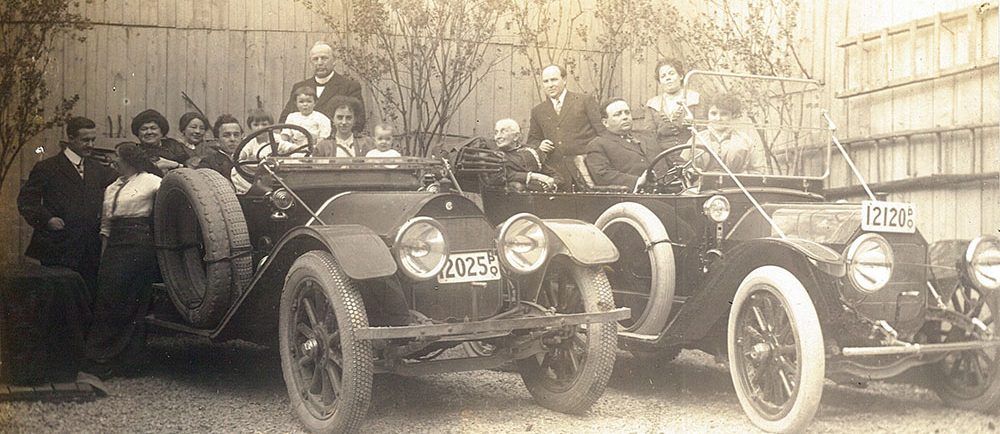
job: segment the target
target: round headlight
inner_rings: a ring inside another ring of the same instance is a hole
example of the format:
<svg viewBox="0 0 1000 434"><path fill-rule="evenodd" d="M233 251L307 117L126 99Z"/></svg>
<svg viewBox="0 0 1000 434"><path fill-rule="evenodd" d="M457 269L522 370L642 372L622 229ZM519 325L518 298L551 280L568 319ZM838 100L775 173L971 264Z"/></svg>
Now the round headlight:
<svg viewBox="0 0 1000 434"><path fill-rule="evenodd" d="M416 217L403 224L397 233L393 247L393 251L400 267L406 275L416 280L427 280L438 274L444 266L449 254L449 247L443 234L443 230L438 222L428 217Z"/></svg>
<svg viewBox="0 0 1000 434"><path fill-rule="evenodd" d="M730 211L730 204L727 198L723 196L717 195L708 199L703 205L703 212L708 218L717 223L723 222L729 217Z"/></svg>
<svg viewBox="0 0 1000 434"><path fill-rule="evenodd" d="M270 194L270 199L272 203L277 209L282 210L286 210L293 206L294 202L294 199L290 192L283 188L281 188L274 191Z"/></svg>
<svg viewBox="0 0 1000 434"><path fill-rule="evenodd" d="M968 275L973 284L983 289L992 290L1000 289L1000 241L996 237L988 236L983 237L978 237L972 241L966 251L965 260Z"/></svg>
<svg viewBox="0 0 1000 434"><path fill-rule="evenodd" d="M867 293L875 292L884 287L889 281L892 275L894 259L892 249L888 242L881 236L873 233L866 233L855 239L847 249L846 255L849 279L858 290Z"/></svg>
<svg viewBox="0 0 1000 434"><path fill-rule="evenodd" d="M526 213L522 213L511 217L501 226L498 239L501 262L512 272L520 274L526 274L538 270L544 263L547 258L549 245L546 233L537 217Z"/></svg>

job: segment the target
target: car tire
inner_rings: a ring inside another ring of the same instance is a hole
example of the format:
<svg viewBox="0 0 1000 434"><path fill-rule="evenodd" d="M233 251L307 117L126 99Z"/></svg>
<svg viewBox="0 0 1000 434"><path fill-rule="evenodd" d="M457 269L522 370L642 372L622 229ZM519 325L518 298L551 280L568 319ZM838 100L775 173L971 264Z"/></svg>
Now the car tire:
<svg viewBox="0 0 1000 434"><path fill-rule="evenodd" d="M766 432L801 432L813 419L821 399L825 374L825 356L822 331L814 305L801 281L785 268L769 265L756 268L744 278L735 295L728 322L728 346L729 368L737 396L745 413L754 425Z"/></svg>
<svg viewBox="0 0 1000 434"><path fill-rule="evenodd" d="M356 432L366 416L371 402L373 385L373 349L370 341L357 339L354 332L369 325L363 301L355 282L344 273L331 254L324 251L311 251L300 256L289 269L282 292L279 310L279 350L283 374L293 411L310 432L320 433Z"/></svg>
<svg viewBox="0 0 1000 434"><path fill-rule="evenodd" d="M171 299L180 315L190 324L197 327L212 327L218 323L252 277L252 262L247 226L231 185L213 169L174 169L163 178L154 207L154 236L157 247L157 259Z"/></svg>
<svg viewBox="0 0 1000 434"><path fill-rule="evenodd" d="M672 246L669 242L670 237L659 217L646 207L638 203L624 202L610 207L596 220L595 225L610 236L615 225L623 224L629 226L638 233L647 248L651 272L651 281L648 300L642 312L633 312L634 321L626 320L622 326L622 330L639 334L655 335L660 333L666 325L672 306L675 287L675 264Z"/></svg>
<svg viewBox="0 0 1000 434"><path fill-rule="evenodd" d="M947 406L956 408L994 414L1000 411L1000 349L992 348L984 350L972 350L949 353L940 361L930 367L931 372L930 376L932 388ZM1000 296L996 293L985 294L975 288L961 284L948 300L949 307L964 315L978 319L995 334L999 332L996 315L1000 312ZM976 338L957 327L951 327L941 323L937 331L935 342L958 342L971 340Z"/></svg>
<svg viewBox="0 0 1000 434"><path fill-rule="evenodd" d="M586 412L603 394L614 365L617 341L617 324L610 322L567 327L563 329L567 334L560 343L551 345L547 351L514 362L529 392L537 403L549 409L570 414L580 414ZM548 268L543 286L538 299L538 304L545 308L552 306L560 313L591 313L608 311L615 308L610 285L600 268L587 267L574 264L564 257L558 257Z"/></svg>

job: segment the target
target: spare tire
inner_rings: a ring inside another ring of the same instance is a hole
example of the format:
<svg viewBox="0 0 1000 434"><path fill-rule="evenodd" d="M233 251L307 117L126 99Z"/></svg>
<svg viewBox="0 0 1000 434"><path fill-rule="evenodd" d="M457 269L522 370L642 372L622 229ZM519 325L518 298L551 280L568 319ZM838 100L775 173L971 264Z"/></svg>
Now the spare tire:
<svg viewBox="0 0 1000 434"><path fill-rule="evenodd" d="M621 202L605 210L595 223L615 244L621 254L619 260L607 271L616 305L632 308L632 319L619 322L623 331L651 335L659 334L666 325L672 306L675 289L675 262L669 235L659 217L646 206L632 202Z"/></svg>
<svg viewBox="0 0 1000 434"><path fill-rule="evenodd" d="M197 327L211 327L216 325L246 286L252 276L249 236L245 220L231 184L214 170L181 168L169 172L163 179L156 200L154 212L154 236L157 247L157 258L170 297L181 316L190 324Z"/></svg>

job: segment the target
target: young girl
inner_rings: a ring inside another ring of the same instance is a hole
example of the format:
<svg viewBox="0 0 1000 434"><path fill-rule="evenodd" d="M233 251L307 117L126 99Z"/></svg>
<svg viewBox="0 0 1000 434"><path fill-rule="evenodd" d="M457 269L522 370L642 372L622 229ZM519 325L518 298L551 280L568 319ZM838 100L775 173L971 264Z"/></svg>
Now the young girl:
<svg viewBox="0 0 1000 434"><path fill-rule="evenodd" d="M286 123L297 125L306 129L313 137L314 143L326 138L330 136L332 132L331 120L324 114L314 110L317 97L314 87L302 86L294 92L297 107L300 111L291 113L286 117ZM299 146L307 144L308 140L300 131L292 129L284 129L281 134L284 140L293 142Z"/></svg>

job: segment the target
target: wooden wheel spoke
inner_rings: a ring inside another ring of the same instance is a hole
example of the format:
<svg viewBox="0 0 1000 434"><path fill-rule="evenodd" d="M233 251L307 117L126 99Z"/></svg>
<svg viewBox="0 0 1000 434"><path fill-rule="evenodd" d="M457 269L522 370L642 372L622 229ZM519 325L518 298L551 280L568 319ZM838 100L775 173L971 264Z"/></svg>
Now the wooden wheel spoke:
<svg viewBox="0 0 1000 434"><path fill-rule="evenodd" d="M782 389L785 393L785 397L791 397L793 390L792 384L787 375L784 369L778 368L778 374L780 378L781 382Z"/></svg>
<svg viewBox="0 0 1000 434"><path fill-rule="evenodd" d="M579 371L579 367L580 365L579 361L575 352L571 350L567 350L566 353L569 364L571 369L570 374L574 374Z"/></svg>
<svg viewBox="0 0 1000 434"><path fill-rule="evenodd" d="M340 331L336 330L328 336L327 343L331 349L334 348L340 348Z"/></svg>
<svg viewBox="0 0 1000 434"><path fill-rule="evenodd" d="M755 305L756 306L752 306L752 311L757 324L760 331L770 331L770 326L766 321L760 307Z"/></svg>
<svg viewBox="0 0 1000 434"><path fill-rule="evenodd" d="M315 332L309 327L299 322L296 326L296 331L300 334L304 336L308 339L315 339Z"/></svg>
<svg viewBox="0 0 1000 434"><path fill-rule="evenodd" d="M306 370L306 365L313 361L313 357L312 356L308 354L304 354L300 359L298 359L297 363L300 369L305 370Z"/></svg>
<svg viewBox="0 0 1000 434"><path fill-rule="evenodd" d="M326 372L329 379L335 395L340 395L342 390L342 384L339 371L337 367L331 364L326 366Z"/></svg>
<svg viewBox="0 0 1000 434"><path fill-rule="evenodd" d="M303 310L305 311L311 327L315 328L318 323L316 316L315 311L312 304L308 298L303 298L302 301Z"/></svg>

